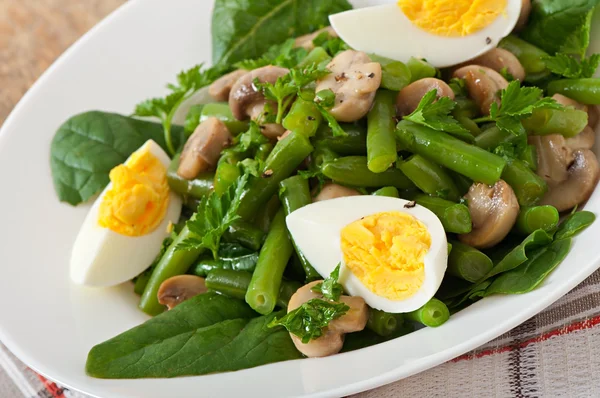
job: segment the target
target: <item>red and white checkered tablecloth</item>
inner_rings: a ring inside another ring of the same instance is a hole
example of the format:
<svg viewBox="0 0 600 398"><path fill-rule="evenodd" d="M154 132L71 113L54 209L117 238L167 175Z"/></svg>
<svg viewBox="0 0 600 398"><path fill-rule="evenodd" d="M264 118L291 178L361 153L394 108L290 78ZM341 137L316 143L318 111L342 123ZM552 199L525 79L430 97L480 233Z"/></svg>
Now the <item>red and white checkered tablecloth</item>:
<svg viewBox="0 0 600 398"><path fill-rule="evenodd" d="M353 396L353 398L378 398L401 397L421 398L488 397L600 397L600 270L563 298L533 318L495 340L469 353L437 367L414 376L380 388ZM0 345L0 398L85 398L86 395L71 391L49 381L31 370L11 354L4 346Z"/></svg>

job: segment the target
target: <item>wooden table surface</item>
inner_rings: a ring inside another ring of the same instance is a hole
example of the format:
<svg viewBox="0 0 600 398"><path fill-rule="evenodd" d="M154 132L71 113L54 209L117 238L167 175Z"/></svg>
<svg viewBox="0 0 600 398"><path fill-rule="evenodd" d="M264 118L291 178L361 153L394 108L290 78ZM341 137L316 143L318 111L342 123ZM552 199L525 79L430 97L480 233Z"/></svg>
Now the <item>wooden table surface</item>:
<svg viewBox="0 0 600 398"><path fill-rule="evenodd" d="M27 90L50 65L63 52L82 35L108 14L127 0L0 0L0 126L12 109Z"/></svg>

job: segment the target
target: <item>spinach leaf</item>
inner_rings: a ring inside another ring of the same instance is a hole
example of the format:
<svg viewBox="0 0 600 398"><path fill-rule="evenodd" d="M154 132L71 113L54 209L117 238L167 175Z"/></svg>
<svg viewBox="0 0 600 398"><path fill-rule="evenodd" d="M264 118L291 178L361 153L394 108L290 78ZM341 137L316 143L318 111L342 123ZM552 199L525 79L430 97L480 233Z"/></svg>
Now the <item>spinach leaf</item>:
<svg viewBox="0 0 600 398"><path fill-rule="evenodd" d="M282 328L271 329L266 326L277 314L251 319L245 318L227 319L214 324L172 334L153 343L130 351L111 360L98 363L97 358L98 351L104 350L111 351L110 347L103 347L104 343L93 348L89 355L86 370L90 376L101 378L120 378L171 377L197 375L243 369L280 361L302 358L300 354L295 348L287 332ZM202 306L197 305L193 307L195 312L202 311ZM232 301L243 302L233 299L227 299ZM159 315L156 319L164 315Z"/></svg>
<svg viewBox="0 0 600 398"><path fill-rule="evenodd" d="M532 12L527 27L522 33L523 38L533 44L552 54L559 52L576 55L582 57L585 53L589 44L589 35L592 11L600 0L539 0L532 3Z"/></svg>
<svg viewBox="0 0 600 398"><path fill-rule="evenodd" d="M55 189L60 200L76 205L87 200L102 190L109 182L109 172L116 166L123 163L131 154L142 146L147 140L152 139L166 151L167 147L164 139L161 125L116 114L97 111L90 111L73 116L69 119L58 129L51 143L51 168ZM174 139L177 143L181 143L183 139L182 130L180 126L173 126Z"/></svg>
<svg viewBox="0 0 600 398"><path fill-rule="evenodd" d="M243 69L250 70L257 69L264 66L271 65L275 65L287 68L291 68L295 67L308 55L308 51L301 47L295 47L295 39L289 39L280 44L276 44L270 47L263 55L258 58L245 60L235 63L234 67L238 69Z"/></svg>
<svg viewBox="0 0 600 398"><path fill-rule="evenodd" d="M348 352L364 348L381 343L412 333L415 329L413 323L404 323L398 330L391 335L387 336L380 336L371 330L367 329L359 332L346 334L343 347L341 352Z"/></svg>
<svg viewBox="0 0 600 398"><path fill-rule="evenodd" d="M211 271L215 269L222 269L253 272L258 261L259 253L248 249L242 246L235 244L226 244L222 243L219 248L217 260L212 257L202 257L192 268L192 273L199 276L204 277Z"/></svg>
<svg viewBox="0 0 600 398"><path fill-rule="evenodd" d="M555 234L555 240L566 239L572 238L584 230L592 224L595 220L595 214L588 211L579 211L581 212L576 212L567 217L559 226Z"/></svg>
<svg viewBox="0 0 600 398"><path fill-rule="evenodd" d="M539 285L548 274L557 266L561 263L568 253L571 246L571 239L562 239L556 241L549 245L535 250L527 261L518 267L497 277L486 290L484 296L488 296L494 294L520 294L529 292Z"/></svg>
<svg viewBox="0 0 600 398"><path fill-rule="evenodd" d="M114 363L122 363L123 359L144 351L148 347L158 344L172 337L193 331L227 320L241 318L252 318L257 314L241 301L233 299L214 293L207 293L192 298L182 303L173 309L155 317L115 337L92 348L88 356L86 367L88 374L97 377L110 377Z"/></svg>
<svg viewBox="0 0 600 398"><path fill-rule="evenodd" d="M494 266L484 279L509 271L517 267L528 260L529 254L532 250L541 246L544 246L552 242L552 236L543 230L540 229L535 231L526 238L517 246L503 255L501 261L495 262ZM492 259L499 257L498 253L494 253L491 255ZM501 247L496 250L503 250L503 248Z"/></svg>
<svg viewBox="0 0 600 398"><path fill-rule="evenodd" d="M264 53L274 44L278 44L290 37L294 37L309 33L328 24L328 15L348 10L352 8L347 0L255 0L251 1L243 0L216 0L212 18L213 64L230 64L247 59L256 58Z"/></svg>

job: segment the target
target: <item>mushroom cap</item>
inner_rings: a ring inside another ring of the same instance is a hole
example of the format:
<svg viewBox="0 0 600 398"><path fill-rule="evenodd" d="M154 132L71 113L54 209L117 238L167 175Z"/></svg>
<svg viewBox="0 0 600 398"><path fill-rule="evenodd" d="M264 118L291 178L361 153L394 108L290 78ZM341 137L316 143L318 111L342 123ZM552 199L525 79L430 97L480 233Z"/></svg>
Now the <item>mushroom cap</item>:
<svg viewBox="0 0 600 398"><path fill-rule="evenodd" d="M566 144L565 138L561 135L555 134L543 136L530 136L527 141L536 147L538 167L537 168L537 174L545 180L548 184L549 188L568 179L567 167L572 160L572 155Z"/></svg>
<svg viewBox="0 0 600 398"><path fill-rule="evenodd" d="M367 323L369 316L369 310L363 298L359 297L341 296L339 300L350 307L349 311L341 317L332 321L324 331L322 336L305 344L294 334L290 333L292 340L299 351L308 357L324 357L338 353L342 349L344 340L344 334L359 331L364 329ZM290 299L288 306L288 312L292 311L311 299L324 297L319 293L313 292L312 288L318 284L323 282L323 280L318 280L309 283L297 290Z"/></svg>
<svg viewBox="0 0 600 398"><path fill-rule="evenodd" d="M197 127L184 146L180 159L180 163L177 170L177 174L183 178L190 180L196 178L200 172L205 171L215 166L224 147L228 146L232 138L231 134L223 122L215 117L209 117Z"/></svg>
<svg viewBox="0 0 600 398"><path fill-rule="evenodd" d="M157 294L159 303L166 306L171 309L186 300L193 297L208 292L203 278L193 275L179 275L166 279L160 286Z"/></svg>
<svg viewBox="0 0 600 398"><path fill-rule="evenodd" d="M579 149L592 149L595 143L596 135L593 129L589 125L584 128L584 130L574 137L566 138L565 143L570 151L575 151Z"/></svg>
<svg viewBox="0 0 600 398"><path fill-rule="evenodd" d="M229 73L221 77L212 83L209 87L209 94L214 100L219 102L228 101L230 93L232 88L239 78L249 72L242 69L237 70Z"/></svg>
<svg viewBox="0 0 600 398"><path fill-rule="evenodd" d="M323 201L343 197L354 196L358 196L362 194L354 189L350 188L330 182L323 185L321 191L314 197L313 202Z"/></svg>
<svg viewBox="0 0 600 398"><path fill-rule="evenodd" d="M513 31L514 32L518 32L525 28L529 19L532 7L531 0L522 0L522 3L520 15L518 20Z"/></svg>
<svg viewBox="0 0 600 398"><path fill-rule="evenodd" d="M261 133L267 138L271 140L275 140L282 136L286 132L285 128L281 125L276 123L267 123L265 124L260 124ZM265 107L266 102L258 102L248 108L248 114L252 120L259 120L263 114ZM277 108L277 104L271 104L273 110Z"/></svg>
<svg viewBox="0 0 600 398"><path fill-rule="evenodd" d="M491 50L468 62L467 64L484 66L493 70L499 73L504 69L516 79L522 81L525 79L526 73L522 65L516 56L509 51L499 47L491 49Z"/></svg>
<svg viewBox="0 0 600 398"><path fill-rule="evenodd" d="M493 246L503 240L513 227L519 213L519 204L512 188L504 180L500 180L492 187L482 183L474 183L465 197L467 201L473 224L473 229L470 233L459 235L459 241L476 248L488 248Z"/></svg>
<svg viewBox="0 0 600 398"><path fill-rule="evenodd" d="M494 70L485 66L477 65L469 65L460 68L453 72L453 76L457 78L465 79L467 88L471 97L479 106L482 114L489 115L491 105L495 102L500 104L500 100L499 91L504 89L509 85L505 78Z"/></svg>
<svg viewBox="0 0 600 398"><path fill-rule="evenodd" d="M455 94L448 84L441 80L436 78L423 78L412 83L402 89L398 94L396 102L397 116L402 117L411 114L417 107L424 96L431 90L437 90L437 98L446 97L453 99L455 98Z"/></svg>
<svg viewBox="0 0 600 398"><path fill-rule="evenodd" d="M577 205L587 201L593 192L597 184L600 177L600 167L596 155L591 151L586 149L576 150L573 154L573 161L568 167L567 172L568 176L566 180L553 185L549 184L550 189L546 195L541 200L540 205L551 205L557 208L558 212L569 210Z"/></svg>
<svg viewBox="0 0 600 398"><path fill-rule="evenodd" d="M229 106L235 118L239 120L247 120L250 116L250 110L258 104L262 102L263 108L266 101L262 92L255 87L254 82L257 78L260 83L269 83L274 84L278 78L289 73L288 69L276 66L269 65L254 70L239 77L231 89L229 97Z"/></svg>
<svg viewBox="0 0 600 398"><path fill-rule="evenodd" d="M313 40L317 37L324 32L328 33L330 37L338 37L337 32L330 26L323 28L318 30L312 33L297 37L294 44L295 47L301 47L309 51L313 50L315 47Z"/></svg>
<svg viewBox="0 0 600 398"><path fill-rule="evenodd" d="M586 105L582 104L577 101L558 93L554 94L551 98L555 100L558 103L564 106L568 106L573 107L578 110L584 111L588 112L588 108Z"/></svg>
<svg viewBox="0 0 600 398"><path fill-rule="evenodd" d="M352 50L346 50L335 57L327 66L331 73L317 82L316 92L328 89L332 90L336 95L334 107L329 111L337 121L346 122L354 122L364 117L372 106L377 90L381 86L382 73L381 64L372 61L366 53Z"/></svg>

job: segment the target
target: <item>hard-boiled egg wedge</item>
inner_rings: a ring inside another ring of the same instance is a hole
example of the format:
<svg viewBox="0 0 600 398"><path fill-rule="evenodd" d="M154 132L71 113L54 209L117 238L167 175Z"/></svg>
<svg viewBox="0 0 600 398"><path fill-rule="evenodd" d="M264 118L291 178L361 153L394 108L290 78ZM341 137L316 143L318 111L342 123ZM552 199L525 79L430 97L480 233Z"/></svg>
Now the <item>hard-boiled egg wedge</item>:
<svg viewBox="0 0 600 398"><path fill-rule="evenodd" d="M418 309L433 297L441 284L447 265L448 256L446 235L439 219L428 209L402 199L372 196L354 196L313 203L290 214L286 220L288 228L299 249L313 266L323 277L327 277L338 264L342 263L339 281L350 295L362 297L370 307L393 313L404 313Z"/></svg>
<svg viewBox="0 0 600 398"><path fill-rule="evenodd" d="M110 174L111 181L93 205L86 218L76 239L71 256L70 269L71 278L75 283L99 287L116 285L132 279L146 269L151 263L160 249L162 242L167 235L170 224L178 222L182 206L182 202L178 195L170 192L166 177L166 172L171 159L155 141L149 140L140 149L133 153L125 163L114 168Z"/></svg>
<svg viewBox="0 0 600 398"><path fill-rule="evenodd" d="M522 0L401 0L396 4L387 4L348 11L330 16L331 25L342 39L354 49L405 62L412 57L423 58L436 67L445 67L455 65L474 58L496 46L500 40L511 32L519 18Z"/></svg>

